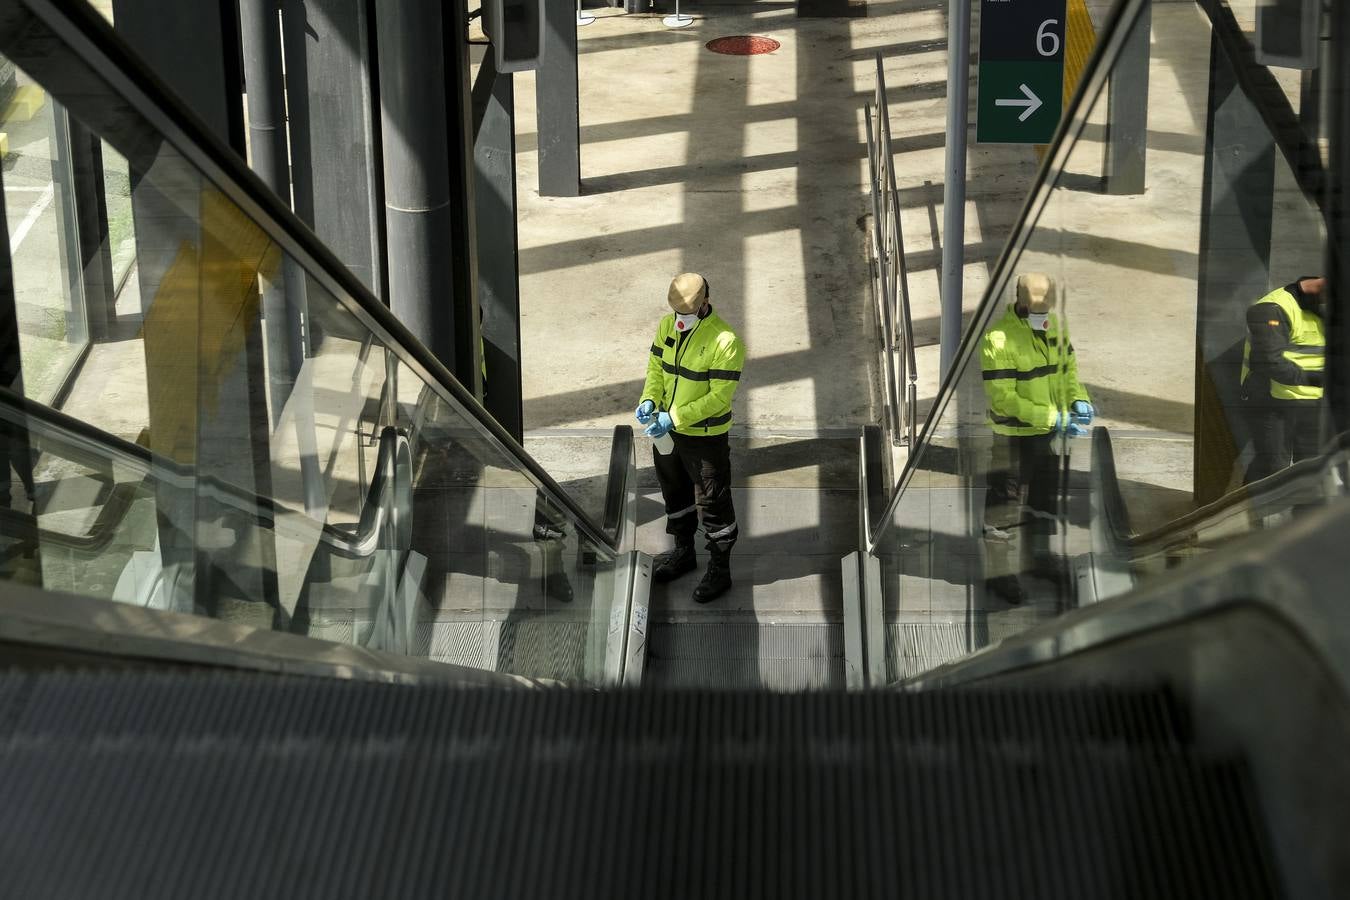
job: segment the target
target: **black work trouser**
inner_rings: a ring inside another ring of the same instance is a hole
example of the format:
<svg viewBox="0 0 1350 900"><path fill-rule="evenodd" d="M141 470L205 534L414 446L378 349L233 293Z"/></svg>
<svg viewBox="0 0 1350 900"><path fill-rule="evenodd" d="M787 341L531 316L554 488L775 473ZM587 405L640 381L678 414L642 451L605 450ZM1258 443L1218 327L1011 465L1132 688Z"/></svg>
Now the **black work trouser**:
<svg viewBox="0 0 1350 900"><path fill-rule="evenodd" d="M990 575L1012 574L1049 564L1050 538L1056 531L1059 509L1061 460L1055 435L1011 436L995 434L991 450L985 501L984 520L986 541L990 546ZM1002 543L1008 547L1004 552L993 552L993 545ZM1021 549L1014 555L1013 543Z"/></svg>
<svg viewBox="0 0 1350 900"><path fill-rule="evenodd" d="M676 537L677 544L692 544L701 519L709 551L727 554L739 535L730 484L729 438L727 434L703 437L682 435L671 431L674 447L670 454L664 455L653 449L654 462L665 504L667 519L666 532Z"/></svg>
<svg viewBox="0 0 1350 900"><path fill-rule="evenodd" d="M1264 399L1260 401L1250 401L1248 407L1254 453L1253 459L1246 471L1244 482L1249 484L1273 474L1296 462L1317 456L1319 449L1321 400L1291 400L1281 401Z"/></svg>

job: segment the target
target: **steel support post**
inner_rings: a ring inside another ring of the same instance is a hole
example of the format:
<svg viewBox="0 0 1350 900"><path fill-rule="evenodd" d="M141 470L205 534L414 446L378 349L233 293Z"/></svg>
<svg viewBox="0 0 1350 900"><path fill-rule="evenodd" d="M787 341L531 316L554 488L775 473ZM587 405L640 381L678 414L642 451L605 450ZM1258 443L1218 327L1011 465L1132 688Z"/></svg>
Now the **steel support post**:
<svg viewBox="0 0 1350 900"><path fill-rule="evenodd" d="M385 215L387 238L390 307L400 319L469 389L478 391L482 373L477 371L477 322L466 321L458 308L468 300L471 312L476 285L460 290L467 271L456 269L471 235L465 219L472 216L469 178L471 159L463 149L470 139L467 112L460 103L462 25L454 21L455 5L445 6L450 22L443 20L441 3L420 1L379 5L377 27L384 158Z"/></svg>
<svg viewBox="0 0 1350 900"><path fill-rule="evenodd" d="M513 75L495 72L492 55L486 53L473 88L474 119L475 206L478 254L479 301L482 311L482 335L485 368L484 402L490 413L520 442L523 436L523 408L521 378L517 223L515 197L516 184Z"/></svg>
<svg viewBox="0 0 1350 900"><path fill-rule="evenodd" d="M1226 493L1231 483L1234 464L1249 435L1239 388L1247 306L1268 291L1272 280L1282 284L1281 275L1269 272L1272 228L1275 158L1274 140L1259 112L1240 87L1233 66L1216 37L1210 44L1210 75L1197 292L1196 413L1194 452L1194 493L1197 504L1209 503Z"/></svg>
<svg viewBox="0 0 1350 900"><path fill-rule="evenodd" d="M1350 3L1333 3L1330 7L1328 58L1322 86L1326 92L1327 130L1329 144L1328 189L1326 193L1327 249L1326 273L1329 281L1331 311L1328 340L1326 394L1330 409L1332 434L1350 430L1350 289L1346 286L1350 275L1350 178Z"/></svg>
<svg viewBox="0 0 1350 900"><path fill-rule="evenodd" d="M1140 11L1113 67L1109 81L1105 175L1106 193L1120 195L1145 193L1151 27L1151 4L1145 4Z"/></svg>
<svg viewBox="0 0 1350 900"><path fill-rule="evenodd" d="M577 24L573 9L564 3L550 2L546 6L542 63L536 74L536 97L538 144L538 189L541 196L573 197L580 195L579 118Z"/></svg>
<svg viewBox="0 0 1350 900"><path fill-rule="evenodd" d="M942 234L942 268L940 286L940 374L944 379L950 371L962 336L965 200L969 89L970 0L948 0L948 57L945 184L944 189L944 226Z"/></svg>
<svg viewBox="0 0 1350 900"><path fill-rule="evenodd" d="M366 0L282 0L293 203L295 211L359 279L379 297L387 299L382 266L383 221L379 148L381 143L374 84L374 53L370 40L371 24ZM304 287L287 280L287 291ZM256 5L264 0L241 0Z"/></svg>
<svg viewBox="0 0 1350 900"><path fill-rule="evenodd" d="M249 120L251 167L288 206L292 202L290 154L288 144L280 0L240 0L241 39ZM308 353L305 336L307 311L305 274L298 263L289 257L282 260L281 279L272 279L264 291L262 302L272 428L277 429L286 417L286 410ZM312 515L320 515L327 498L317 454L312 398L303 397L292 408L305 506ZM295 81L296 95L309 93L303 80ZM351 222L364 221L369 236L371 216L347 218Z"/></svg>

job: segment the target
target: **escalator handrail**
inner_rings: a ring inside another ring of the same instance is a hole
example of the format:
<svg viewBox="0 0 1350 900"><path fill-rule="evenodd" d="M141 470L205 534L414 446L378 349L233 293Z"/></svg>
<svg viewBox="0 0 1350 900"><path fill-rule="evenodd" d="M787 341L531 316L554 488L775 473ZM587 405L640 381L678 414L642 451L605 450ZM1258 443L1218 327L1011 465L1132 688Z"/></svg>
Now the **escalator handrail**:
<svg viewBox="0 0 1350 900"><path fill-rule="evenodd" d="M82 119L132 112L141 118L245 214L286 254L297 261L305 271L428 384L439 386L556 507L564 510L587 539L616 553L620 550L620 535L607 533L542 467L423 344L365 287L303 221L135 55L90 4L57 3L50 0L18 0L0 15L0 41L5 41L13 31L27 31L23 23L6 22L6 17L29 15L54 34L71 56L61 61L60 81L64 89L78 83L87 90L50 91L54 99ZM16 56L15 47L5 46L6 53L31 75L43 59L32 59L34 53L50 54L52 43L39 41L41 48ZM109 110L110 104L96 85L104 85L124 108ZM21 51L31 35L25 34L17 42Z"/></svg>
<svg viewBox="0 0 1350 900"><path fill-rule="evenodd" d="M978 353L984 330L989 320L1001 308L1001 300L1013 275L1013 266L1035 230L1041 212L1051 197L1059 175L1065 168L1074 145L1068 138L1077 135L1087 123L1091 110L1082 98L1096 97L1110 76L1111 69L1129 35L1129 26L1150 0L1122 0L1112 7L1098 37L1095 52L1091 55L1071 101L1064 107L1064 113L1038 169L1034 184L1019 214L1016 228L1004 246L991 273L985 293L963 335L949 370L943 374L930 414L926 417L918 439L912 446L899 480L894 487L868 548L869 553L876 553L895 517L896 509L927 448L933 440L945 409L958 388L968 366Z"/></svg>
<svg viewBox="0 0 1350 900"><path fill-rule="evenodd" d="M1143 533L1134 532L1120 489L1114 463L1114 451L1108 431L1105 427L1094 428L1093 445L1093 465L1102 467L1107 514L1106 522L1117 547L1130 549L1135 555L1142 549L1167 546L1192 535L1209 522L1243 505L1259 506L1261 501L1278 495L1287 487L1312 475L1321 475L1329 462L1350 453L1350 432L1340 434L1329 441L1320 455L1297 462L1260 480L1240 486L1219 498L1169 522Z"/></svg>
<svg viewBox="0 0 1350 900"><path fill-rule="evenodd" d="M39 423L42 442L63 443L63 452L84 458L73 461L95 466L109 461L145 471L144 481L150 478L184 487L205 487L212 497L250 516L265 526L274 526L279 510L274 499L258 495L212 476L199 475L189 466L173 461L147 448L101 430L84 421L0 388L0 417L31 431L34 423ZM386 492L390 464L404 435L388 426L381 435L377 459L359 521L351 531L324 521L320 527L319 540L341 556L357 559L368 557L378 546L379 533L388 514L381 499ZM120 524L120 516L83 535L70 535L39 528L38 535L43 541L80 549L96 549L105 544Z"/></svg>

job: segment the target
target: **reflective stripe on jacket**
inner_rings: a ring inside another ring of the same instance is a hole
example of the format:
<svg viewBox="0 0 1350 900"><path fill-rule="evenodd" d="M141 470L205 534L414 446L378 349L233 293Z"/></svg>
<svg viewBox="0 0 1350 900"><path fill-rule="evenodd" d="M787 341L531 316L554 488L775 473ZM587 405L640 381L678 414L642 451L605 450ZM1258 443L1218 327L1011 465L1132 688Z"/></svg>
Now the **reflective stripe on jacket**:
<svg viewBox="0 0 1350 900"><path fill-rule="evenodd" d="M1325 358L1325 334L1323 320L1317 313L1303 308L1287 287L1282 287L1255 301L1249 308L1247 318L1248 336L1245 342L1241 380L1253 399L1268 397L1279 400L1314 400L1323 397L1322 381ZM1268 384L1268 391L1254 380L1247 384L1252 375Z"/></svg>
<svg viewBox="0 0 1350 900"><path fill-rule="evenodd" d="M662 318L650 351L642 400L652 400L660 410L670 411L676 432L687 435L704 436L727 433L731 426L731 403L740 379L744 363L744 346L732 329L712 311L683 339L675 329L675 315L671 313Z"/></svg>
<svg viewBox="0 0 1350 900"><path fill-rule="evenodd" d="M988 405L987 413L991 428L997 434L1017 436L1043 435L1052 432L1060 415L1076 400L1091 401L1088 394L1078 379L1075 354L1066 330L1060 329L1057 317L1052 314L1044 334L1033 331L1026 319L1016 313L1014 305L1010 304L1005 313L984 336L981 351L982 378ZM1059 352L1062 343L1065 353Z"/></svg>

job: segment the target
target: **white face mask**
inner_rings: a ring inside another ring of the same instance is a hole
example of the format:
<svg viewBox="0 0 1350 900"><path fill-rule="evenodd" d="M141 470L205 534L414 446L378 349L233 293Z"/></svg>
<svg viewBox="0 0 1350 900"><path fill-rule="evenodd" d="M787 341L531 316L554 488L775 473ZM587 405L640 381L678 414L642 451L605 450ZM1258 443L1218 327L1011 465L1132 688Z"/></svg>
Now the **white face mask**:
<svg viewBox="0 0 1350 900"><path fill-rule="evenodd" d="M1028 323L1033 330L1040 331L1046 331L1048 326L1049 313L1028 313L1027 318Z"/></svg>
<svg viewBox="0 0 1350 900"><path fill-rule="evenodd" d="M700 320L698 314L676 314L675 319L675 328L678 333L685 333L691 331L696 327Z"/></svg>

